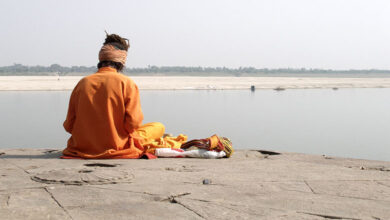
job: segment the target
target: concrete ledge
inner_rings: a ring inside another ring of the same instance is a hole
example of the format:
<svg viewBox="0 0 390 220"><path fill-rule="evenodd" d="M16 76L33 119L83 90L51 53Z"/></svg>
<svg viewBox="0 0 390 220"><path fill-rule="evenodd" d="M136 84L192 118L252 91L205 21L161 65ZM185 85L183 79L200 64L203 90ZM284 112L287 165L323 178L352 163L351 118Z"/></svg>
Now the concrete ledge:
<svg viewBox="0 0 390 220"><path fill-rule="evenodd" d="M215 160L182 158L147 160L64 160L58 159L61 151L44 149L1 149L0 154L0 219L127 219L131 218L154 219L320 219L390 219L390 162L338 158L291 153L272 155L249 150L238 150L231 159L219 159Z"/></svg>

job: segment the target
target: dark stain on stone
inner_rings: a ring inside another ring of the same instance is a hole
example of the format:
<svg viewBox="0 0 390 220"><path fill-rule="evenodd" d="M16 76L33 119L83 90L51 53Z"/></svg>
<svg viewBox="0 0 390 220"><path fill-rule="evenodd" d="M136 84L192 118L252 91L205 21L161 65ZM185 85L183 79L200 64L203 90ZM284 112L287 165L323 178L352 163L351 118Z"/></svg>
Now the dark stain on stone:
<svg viewBox="0 0 390 220"><path fill-rule="evenodd" d="M98 163L91 163L87 164L84 164L84 166L91 167L116 167L120 164L114 164Z"/></svg>
<svg viewBox="0 0 390 220"><path fill-rule="evenodd" d="M324 214L315 213L305 212L297 212L299 213L315 216L321 217L327 219L341 219L339 220L343 219L356 220L361 220L361 219L349 217L341 216L330 215Z"/></svg>
<svg viewBox="0 0 390 220"><path fill-rule="evenodd" d="M279 155L282 153L272 151L262 150L258 150L258 152L262 153L260 154L271 155Z"/></svg>
<svg viewBox="0 0 390 220"><path fill-rule="evenodd" d="M58 150L47 150L42 153L48 154L61 152Z"/></svg>
<svg viewBox="0 0 390 220"><path fill-rule="evenodd" d="M177 203L177 199L176 201L175 197L170 197L169 199L170 203Z"/></svg>
<svg viewBox="0 0 390 220"><path fill-rule="evenodd" d="M181 167L166 167L165 170L167 171L182 172L199 172L204 170L202 169L194 168L183 166Z"/></svg>
<svg viewBox="0 0 390 220"><path fill-rule="evenodd" d="M363 170L369 170L386 172L390 172L390 167L380 166L370 166L372 167L364 166L346 166L344 167L349 168Z"/></svg>
<svg viewBox="0 0 390 220"><path fill-rule="evenodd" d="M77 172L81 173L91 173L94 171L92 170L81 170Z"/></svg>
<svg viewBox="0 0 390 220"><path fill-rule="evenodd" d="M379 171L390 172L390 167L380 166L376 166L378 167L365 167L366 170L375 170Z"/></svg>
<svg viewBox="0 0 390 220"><path fill-rule="evenodd" d="M6 205L9 207L11 196L12 195L7 195Z"/></svg>

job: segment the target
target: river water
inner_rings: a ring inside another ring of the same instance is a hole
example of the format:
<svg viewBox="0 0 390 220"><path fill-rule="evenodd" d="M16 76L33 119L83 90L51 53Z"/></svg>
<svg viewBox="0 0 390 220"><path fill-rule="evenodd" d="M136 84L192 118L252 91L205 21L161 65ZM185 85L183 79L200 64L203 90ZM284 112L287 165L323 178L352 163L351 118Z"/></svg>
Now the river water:
<svg viewBox="0 0 390 220"><path fill-rule="evenodd" d="M217 91L213 90L140 91L145 122L159 121L165 124L167 133L177 134L182 133L187 134L190 139L197 138L203 138L216 134L231 138L233 145L236 149L264 149L278 151L284 151L347 157L390 161L390 89L382 89L341 89L337 90L323 89L303 89L279 91L269 90L256 90L255 92L240 90ZM17 92L0 92L0 148L64 148L69 135L62 129L62 123L65 119L70 91L55 92L51 91L19 91Z"/></svg>

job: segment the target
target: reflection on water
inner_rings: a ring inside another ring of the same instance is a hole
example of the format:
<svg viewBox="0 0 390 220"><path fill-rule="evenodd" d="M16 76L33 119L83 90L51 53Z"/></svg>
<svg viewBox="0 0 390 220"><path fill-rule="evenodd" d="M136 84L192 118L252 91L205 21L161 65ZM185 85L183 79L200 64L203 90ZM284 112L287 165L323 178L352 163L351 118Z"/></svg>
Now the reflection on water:
<svg viewBox="0 0 390 220"><path fill-rule="evenodd" d="M146 122L157 121L164 123L168 133L176 134L181 133L189 134L189 138L202 138L210 136L214 133L231 138L236 149L254 148L339 156L383 160L390 160L390 101L390 89L347 89L333 90L317 89L307 90L288 90L279 92L271 90L258 90L253 93L249 91L141 91L141 99ZM68 136L62 128L62 123L65 117L70 92L0 92L0 148L23 147L37 147L64 148Z"/></svg>

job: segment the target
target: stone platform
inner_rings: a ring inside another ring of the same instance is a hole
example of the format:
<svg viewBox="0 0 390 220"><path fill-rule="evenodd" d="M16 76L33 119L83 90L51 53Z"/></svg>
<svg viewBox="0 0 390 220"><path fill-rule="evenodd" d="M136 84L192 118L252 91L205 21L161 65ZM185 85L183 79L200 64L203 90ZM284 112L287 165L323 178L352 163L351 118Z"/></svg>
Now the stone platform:
<svg viewBox="0 0 390 220"><path fill-rule="evenodd" d="M390 219L390 162L337 158L324 156L289 153L273 154L275 152L243 150L238 151L229 159L194 159L184 158L145 160L68 160L58 159L61 151L45 149L0 149L0 219L373 219Z"/></svg>

